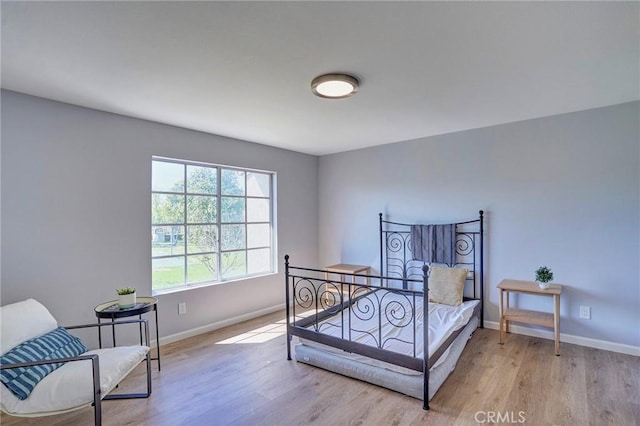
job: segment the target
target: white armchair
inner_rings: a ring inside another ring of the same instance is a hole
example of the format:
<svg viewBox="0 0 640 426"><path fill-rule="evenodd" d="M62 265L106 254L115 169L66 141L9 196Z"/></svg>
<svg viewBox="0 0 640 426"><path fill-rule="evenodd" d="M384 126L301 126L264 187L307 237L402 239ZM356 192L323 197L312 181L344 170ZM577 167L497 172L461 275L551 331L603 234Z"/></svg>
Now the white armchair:
<svg viewBox="0 0 640 426"><path fill-rule="evenodd" d="M26 354L33 359L26 362L11 362L16 353L28 353L23 348L48 336L58 328L57 321L42 304L32 298L24 301L0 307L0 351L1 357L0 373L10 373L15 376L18 368L49 365L64 362L62 366L45 375L26 396L14 393L6 383L8 374L2 374L2 384L0 384L0 409L9 415L27 417L47 416L75 410L93 405L95 424L100 426L102 421L101 400L136 398L148 398L151 393L151 380L149 346L149 332L147 320L140 319L65 327L66 330L136 323L144 324L146 345L124 346L92 350L73 356L62 356L56 355L56 359L40 358L35 352ZM144 359L146 363L147 389L145 393L125 394L109 394L118 384L125 377Z"/></svg>

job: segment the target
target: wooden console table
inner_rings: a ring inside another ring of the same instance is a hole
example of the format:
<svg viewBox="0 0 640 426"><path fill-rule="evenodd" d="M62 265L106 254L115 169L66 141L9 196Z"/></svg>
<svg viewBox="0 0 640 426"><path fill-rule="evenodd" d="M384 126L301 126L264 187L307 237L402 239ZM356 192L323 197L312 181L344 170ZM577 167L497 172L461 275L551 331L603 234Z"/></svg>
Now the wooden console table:
<svg viewBox="0 0 640 426"><path fill-rule="evenodd" d="M555 352L556 356L560 355L559 348L560 326L560 297L563 287L559 284L551 284L549 288L545 289L541 289L536 282L528 281L505 279L500 282L497 287L500 291L500 302L499 306L500 314L500 344L503 344L504 332L509 332L509 322L512 321L537 325L553 328L554 332L555 348ZM554 300L554 313L549 313L510 307L509 293L516 293L546 296L552 296ZM503 293L506 293L506 307L504 304L504 300Z"/></svg>

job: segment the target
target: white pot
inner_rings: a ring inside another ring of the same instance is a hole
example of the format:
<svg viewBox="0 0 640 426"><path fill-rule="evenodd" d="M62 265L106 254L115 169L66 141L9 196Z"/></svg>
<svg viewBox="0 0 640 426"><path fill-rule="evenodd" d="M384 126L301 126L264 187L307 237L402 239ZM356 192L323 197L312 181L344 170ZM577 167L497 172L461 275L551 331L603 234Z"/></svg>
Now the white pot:
<svg viewBox="0 0 640 426"><path fill-rule="evenodd" d="M136 294L134 291L134 293L122 295L118 295L118 304L120 309L125 309L130 308L134 306L136 302Z"/></svg>
<svg viewBox="0 0 640 426"><path fill-rule="evenodd" d="M548 282L540 282L539 280L538 285L540 289L548 289L550 285Z"/></svg>

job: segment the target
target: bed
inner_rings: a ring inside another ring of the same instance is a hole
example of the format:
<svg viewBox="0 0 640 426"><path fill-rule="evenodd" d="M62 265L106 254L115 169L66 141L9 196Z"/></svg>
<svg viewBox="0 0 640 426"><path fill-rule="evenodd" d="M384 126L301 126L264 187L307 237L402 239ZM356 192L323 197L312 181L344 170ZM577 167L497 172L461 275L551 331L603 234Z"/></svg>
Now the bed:
<svg viewBox="0 0 640 426"><path fill-rule="evenodd" d="M413 242L422 236L415 230L433 226L401 223L388 220L379 215L380 275L342 274L337 280L324 270L291 265L289 255L285 256L287 335L287 359L292 360L292 338L297 335L299 341L295 347L295 360L384 387L423 400L423 409L429 409L429 401L454 368L469 338L477 327L483 327L484 262L483 233L483 210L477 219L451 224L451 250L444 265L415 259L422 248ZM428 302L438 295L441 273L456 275L460 285L459 304L438 300L434 303ZM432 295L428 292L430 275L432 279ZM428 342L428 350L424 351L424 342Z"/></svg>

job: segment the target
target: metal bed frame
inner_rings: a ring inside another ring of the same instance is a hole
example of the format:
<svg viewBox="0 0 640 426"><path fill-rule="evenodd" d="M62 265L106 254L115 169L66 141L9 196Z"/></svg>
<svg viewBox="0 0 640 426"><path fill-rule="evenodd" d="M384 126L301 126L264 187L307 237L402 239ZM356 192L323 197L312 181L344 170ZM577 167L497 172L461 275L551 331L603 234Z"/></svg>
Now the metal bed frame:
<svg viewBox="0 0 640 426"><path fill-rule="evenodd" d="M381 275L341 274L342 280L332 280L325 270L289 265L289 255L285 256L287 339L287 359L291 360L291 339L295 336L403 367L423 373L423 409L429 410L429 371L464 328L457 329L429 358L428 341L428 276L429 266L412 258L410 239L412 225L384 220L379 214ZM483 328L484 271L483 234L483 211L479 211L479 219L456 223L456 263L448 266L463 266L472 272L466 281L472 284L472 295L464 300L479 300L473 315L478 317ZM407 341L394 338L383 338L381 331L383 322L394 328L410 328L412 337ZM355 319L377 321L378 333L355 329L351 322ZM341 337L335 337L322 332L328 324L322 322L330 317L340 319L339 329ZM403 354L386 349L391 341L409 346L413 356ZM417 357L416 339L422 333L423 345L423 357ZM359 343L351 339L365 334L376 346ZM416 313L420 306L424 312L423 326L416 323ZM404 301L404 305L397 302L398 298ZM395 299L386 296L393 293ZM366 283L357 283L358 278ZM410 285L420 290L409 289Z"/></svg>

